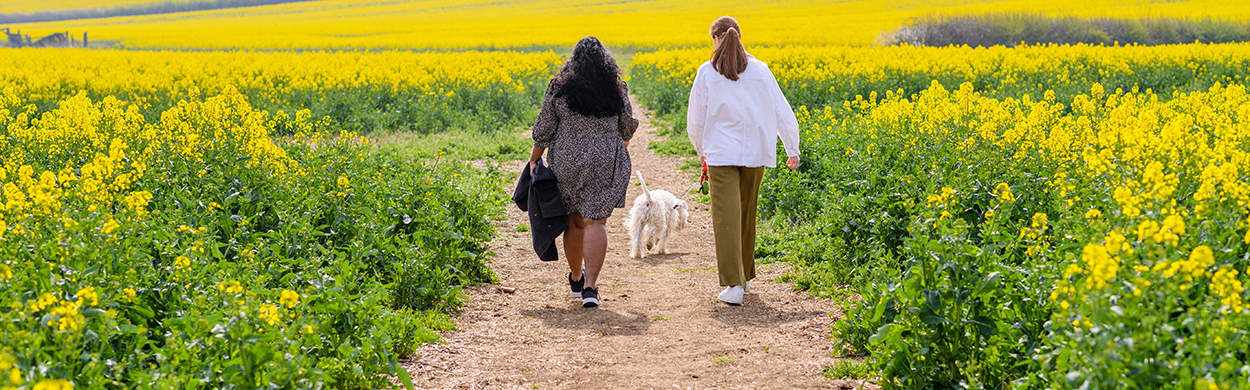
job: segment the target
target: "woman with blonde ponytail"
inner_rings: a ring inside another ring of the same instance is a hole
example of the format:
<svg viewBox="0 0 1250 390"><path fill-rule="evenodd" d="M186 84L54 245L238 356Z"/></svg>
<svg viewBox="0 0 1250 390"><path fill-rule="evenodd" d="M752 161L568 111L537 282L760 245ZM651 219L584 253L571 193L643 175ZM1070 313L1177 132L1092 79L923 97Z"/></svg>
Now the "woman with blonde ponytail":
<svg viewBox="0 0 1250 390"><path fill-rule="evenodd" d="M797 169L800 161L798 124L794 114L767 65L748 54L742 43L741 29L734 18L725 15L711 25L714 47L711 60L701 65L694 80L688 103L688 135L699 156L710 181L711 209L720 285L726 286L717 299L732 305L742 305L744 292L750 291L749 281L755 277L754 248L758 192L766 167L775 167L777 163L776 151L778 136L782 141L788 158L785 164L791 169Z"/></svg>

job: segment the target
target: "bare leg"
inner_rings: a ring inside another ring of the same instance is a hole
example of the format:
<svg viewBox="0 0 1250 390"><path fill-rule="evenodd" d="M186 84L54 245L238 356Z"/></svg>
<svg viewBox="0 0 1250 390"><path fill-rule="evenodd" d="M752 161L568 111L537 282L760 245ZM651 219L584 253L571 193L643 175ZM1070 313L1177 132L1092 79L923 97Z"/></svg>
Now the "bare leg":
<svg viewBox="0 0 1250 390"><path fill-rule="evenodd" d="M568 216L568 226L563 235L565 254L568 265L574 281L580 280L582 275L581 270L583 266L583 243L585 230L582 221L583 219L579 213L573 213Z"/></svg>
<svg viewBox="0 0 1250 390"><path fill-rule="evenodd" d="M587 273L585 287L596 287L597 278L602 268L606 254L607 245L606 218L597 220L583 219L583 227L584 231L583 244L584 262Z"/></svg>

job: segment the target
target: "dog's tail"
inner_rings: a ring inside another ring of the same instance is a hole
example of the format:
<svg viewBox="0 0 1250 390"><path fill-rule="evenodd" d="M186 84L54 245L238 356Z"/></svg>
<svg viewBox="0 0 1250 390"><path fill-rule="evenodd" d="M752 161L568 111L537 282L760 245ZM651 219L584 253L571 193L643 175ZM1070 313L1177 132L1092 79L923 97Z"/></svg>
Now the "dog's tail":
<svg viewBox="0 0 1250 390"><path fill-rule="evenodd" d="M652 198L649 190L643 177L641 173L641 171L636 171L637 174L639 178L641 185L645 195L648 202L652 201Z"/></svg>

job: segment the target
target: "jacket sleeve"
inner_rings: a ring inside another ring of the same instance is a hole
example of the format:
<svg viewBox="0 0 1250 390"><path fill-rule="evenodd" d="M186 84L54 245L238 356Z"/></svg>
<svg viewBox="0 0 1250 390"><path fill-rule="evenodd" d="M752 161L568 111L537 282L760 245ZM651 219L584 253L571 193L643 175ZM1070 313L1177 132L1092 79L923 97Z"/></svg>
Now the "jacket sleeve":
<svg viewBox="0 0 1250 390"><path fill-rule="evenodd" d="M801 155L799 146L800 140L799 126L795 115L788 101L782 92L775 78L771 76L771 92L774 96L773 101L778 133L782 141L787 157L793 157Z"/></svg>
<svg viewBox="0 0 1250 390"><path fill-rule="evenodd" d="M688 103L687 128L687 134L694 148L699 156L705 156L702 143L702 139L705 128L706 114L708 105L705 87L705 79L701 66L693 82Z"/></svg>
<svg viewBox="0 0 1250 390"><path fill-rule="evenodd" d="M521 211L528 211L529 195L532 180L529 165L526 164L521 167L521 174L513 194L512 199Z"/></svg>
<svg viewBox="0 0 1250 390"><path fill-rule="evenodd" d="M543 99L542 107L533 127L532 132L534 143L533 147L549 148L554 141L559 124L559 119L555 111L555 92L557 85L553 80L548 86Z"/></svg>
<svg viewBox="0 0 1250 390"><path fill-rule="evenodd" d="M623 81L621 84L621 93L624 100L624 109L618 118L618 130L623 141L627 141L631 140L640 122L632 116L632 107L629 96L628 87Z"/></svg>

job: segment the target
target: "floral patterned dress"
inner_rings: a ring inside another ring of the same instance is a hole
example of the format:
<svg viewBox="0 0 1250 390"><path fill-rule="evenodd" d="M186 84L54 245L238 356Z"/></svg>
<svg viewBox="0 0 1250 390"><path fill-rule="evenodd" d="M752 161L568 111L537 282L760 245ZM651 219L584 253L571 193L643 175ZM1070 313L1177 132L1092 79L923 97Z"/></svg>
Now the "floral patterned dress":
<svg viewBox="0 0 1250 390"><path fill-rule="evenodd" d="M602 219L610 216L614 208L625 207L625 197L632 174L632 165L624 142L631 139L639 123L633 116L626 84L622 82L620 86L625 103L623 112L617 115L601 118L584 116L570 109L565 101L565 97L556 97L557 86L553 81L547 88L542 107L532 131L535 147L547 148L547 163L556 174L558 187L566 207L571 212L579 212L583 218Z"/></svg>

